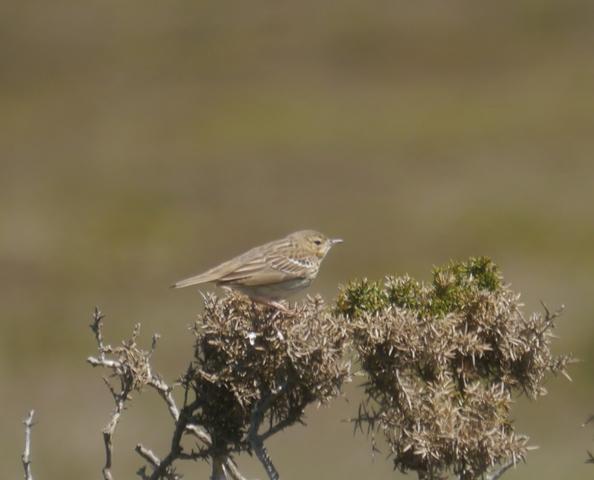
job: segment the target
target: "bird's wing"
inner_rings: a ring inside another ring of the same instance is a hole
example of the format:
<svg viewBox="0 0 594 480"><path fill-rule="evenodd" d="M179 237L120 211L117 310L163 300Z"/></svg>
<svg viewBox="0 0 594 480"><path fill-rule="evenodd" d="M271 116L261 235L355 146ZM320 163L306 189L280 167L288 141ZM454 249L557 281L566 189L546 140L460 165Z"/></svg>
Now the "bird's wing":
<svg viewBox="0 0 594 480"><path fill-rule="evenodd" d="M272 268L283 272L292 277L306 277L310 275L312 271L317 270L315 261L309 257L305 256L298 256L294 255L279 255L270 259L269 262Z"/></svg>
<svg viewBox="0 0 594 480"><path fill-rule="evenodd" d="M280 282L294 277L289 269L285 272L282 268L284 253L290 246L289 240L281 239L259 247L256 247L201 274L177 282L171 287L178 288L212 282L224 284L256 285Z"/></svg>
<svg viewBox="0 0 594 480"><path fill-rule="evenodd" d="M304 268L298 264L293 262L281 251L274 252L266 251L259 255L247 259L231 271L228 272L217 279L217 283L224 284L235 284L247 286L253 286L277 283L292 279L306 276L304 272Z"/></svg>
<svg viewBox="0 0 594 480"><path fill-rule="evenodd" d="M254 286L273 284L282 282L293 277L274 269L267 265L263 265L262 268L254 268L254 270L249 270L239 269L217 280L217 283L221 285L231 285Z"/></svg>
<svg viewBox="0 0 594 480"><path fill-rule="evenodd" d="M243 254L233 258L202 273L179 281L172 285L173 288L182 288L195 285L212 282L219 282L228 275L233 273L237 268L246 263L246 261L249 257L254 255L254 252L258 249L253 249Z"/></svg>

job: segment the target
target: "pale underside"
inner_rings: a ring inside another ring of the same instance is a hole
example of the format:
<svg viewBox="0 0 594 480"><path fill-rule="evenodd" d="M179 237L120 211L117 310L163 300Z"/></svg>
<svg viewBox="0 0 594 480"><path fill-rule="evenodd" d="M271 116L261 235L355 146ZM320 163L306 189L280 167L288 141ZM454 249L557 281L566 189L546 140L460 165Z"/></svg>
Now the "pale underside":
<svg viewBox="0 0 594 480"><path fill-rule="evenodd" d="M312 279L300 278L296 278L273 284L254 286L250 286L235 284L218 284L221 286L232 288L254 299L267 300L278 300L283 299L308 287L311 283Z"/></svg>

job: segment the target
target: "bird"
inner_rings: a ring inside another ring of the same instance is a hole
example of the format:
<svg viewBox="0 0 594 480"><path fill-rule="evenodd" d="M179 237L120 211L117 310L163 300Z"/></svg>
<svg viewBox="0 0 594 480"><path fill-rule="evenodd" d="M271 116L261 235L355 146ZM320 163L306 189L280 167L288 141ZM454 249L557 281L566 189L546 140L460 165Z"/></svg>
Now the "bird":
<svg viewBox="0 0 594 480"><path fill-rule="evenodd" d="M256 247L200 274L179 281L170 286L174 288L183 288L196 285L211 283L221 287L227 287L246 295L253 301L269 305L286 312L287 310L279 301L294 293L307 288L316 277L322 262L332 247L343 242L341 238L330 238L314 230L302 230L290 234L282 238Z"/></svg>

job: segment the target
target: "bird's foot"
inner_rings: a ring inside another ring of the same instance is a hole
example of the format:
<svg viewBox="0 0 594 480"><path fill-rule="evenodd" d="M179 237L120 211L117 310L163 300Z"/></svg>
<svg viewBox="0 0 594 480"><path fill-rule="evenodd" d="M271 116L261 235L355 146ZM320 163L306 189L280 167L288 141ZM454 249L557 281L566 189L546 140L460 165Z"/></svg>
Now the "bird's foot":
<svg viewBox="0 0 594 480"><path fill-rule="evenodd" d="M296 315L296 312L292 310L282 303L278 301L268 299L256 298L251 299L256 303L275 308L277 311L282 313L286 315L292 316Z"/></svg>

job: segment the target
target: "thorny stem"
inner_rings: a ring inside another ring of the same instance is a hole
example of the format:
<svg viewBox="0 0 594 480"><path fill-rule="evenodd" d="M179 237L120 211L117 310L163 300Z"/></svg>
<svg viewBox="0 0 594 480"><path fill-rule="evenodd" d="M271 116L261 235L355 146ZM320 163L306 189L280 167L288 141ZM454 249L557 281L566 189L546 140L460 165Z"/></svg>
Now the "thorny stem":
<svg viewBox="0 0 594 480"><path fill-rule="evenodd" d="M24 451L22 455L22 461L24 472L24 476L25 480L33 480L31 469L31 461L30 457L31 445L31 433L33 424L34 410L31 410L26 418L23 422L25 426L25 444Z"/></svg>
<svg viewBox="0 0 594 480"><path fill-rule="evenodd" d="M280 421L263 433L259 435L260 439L263 441L265 441L272 436L290 426L294 424L297 420L292 417L288 417Z"/></svg>

